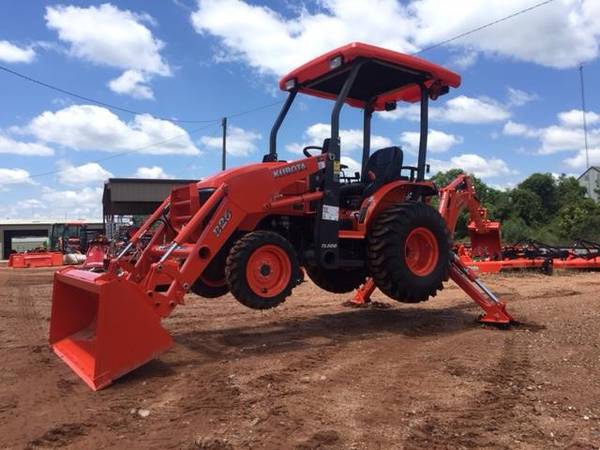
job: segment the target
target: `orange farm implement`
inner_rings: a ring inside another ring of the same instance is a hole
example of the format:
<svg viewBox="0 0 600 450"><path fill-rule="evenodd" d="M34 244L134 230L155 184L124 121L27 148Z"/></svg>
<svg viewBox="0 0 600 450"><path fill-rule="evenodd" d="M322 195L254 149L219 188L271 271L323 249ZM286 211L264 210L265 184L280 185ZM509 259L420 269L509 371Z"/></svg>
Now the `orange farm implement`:
<svg viewBox="0 0 600 450"><path fill-rule="evenodd" d="M568 247L559 247L546 244L534 240L530 240L513 245L503 247L500 252L490 257L489 254L477 253L474 247L470 248L463 246L459 247L457 252L463 264L483 273L494 273L513 270L538 270L545 274L552 275L554 269L573 270L600 270L600 243L579 239Z"/></svg>
<svg viewBox="0 0 600 450"><path fill-rule="evenodd" d="M28 251L30 252L13 253L9 255L8 267L17 268L33 268L44 267L59 266L63 265L63 259L64 255L60 252L46 251Z"/></svg>
<svg viewBox="0 0 600 450"><path fill-rule="evenodd" d="M302 279L302 269L321 288L331 292L352 292L368 279L387 296L400 302L417 303L436 295L450 276L485 309L485 322L506 324L512 321L504 306L452 252L453 244L443 215L430 205L439 192L432 181L427 180L428 103L460 85L459 75L419 58L356 42L326 53L289 73L279 83L288 96L271 130L269 151L261 162L231 169L174 190L131 238L128 244L108 265L105 272L96 273L77 268L66 268L55 273L49 340L54 350L93 390L105 387L118 377L151 360L170 347L173 340L160 323L190 292L207 298L230 292L237 301L252 309L272 309L286 300ZM278 159L277 133L298 93L333 100L329 135L321 145L304 147L304 158L289 162ZM387 147L371 152L371 119L374 111L394 110L398 101L417 102L420 106L420 142L416 165L404 165L404 152L399 147ZM363 111L363 149L360 173L347 176L341 163L340 112L345 103ZM150 230L154 230L150 240L141 239ZM481 246L492 245L483 238Z"/></svg>

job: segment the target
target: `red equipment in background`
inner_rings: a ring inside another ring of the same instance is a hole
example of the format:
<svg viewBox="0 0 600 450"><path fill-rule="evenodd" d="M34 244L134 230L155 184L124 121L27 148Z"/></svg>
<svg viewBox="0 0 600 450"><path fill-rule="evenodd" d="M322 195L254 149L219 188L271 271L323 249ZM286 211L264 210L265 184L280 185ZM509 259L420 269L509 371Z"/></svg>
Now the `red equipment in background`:
<svg viewBox="0 0 600 450"><path fill-rule="evenodd" d="M578 239L569 247L557 247L534 240L530 240L510 246L504 246L498 257L492 258L476 253L469 248L462 246L457 250L462 262L466 265L483 273L495 273L512 270L538 270L548 275L552 274L554 269L573 270L600 270L600 244L588 240Z"/></svg>
<svg viewBox="0 0 600 450"><path fill-rule="evenodd" d="M80 254L87 251L89 238L88 234L87 224L82 222L69 222L67 223L58 223L52 224L48 241L48 250L42 249L37 249L30 251L18 253L14 253L9 256L8 266L14 268L32 268L60 266L65 264L64 254Z"/></svg>
<svg viewBox="0 0 600 450"><path fill-rule="evenodd" d="M97 235L94 239L89 242L86 254L86 259L83 268L90 269L99 269L104 268L105 262L110 255L110 241L103 235Z"/></svg>
<svg viewBox="0 0 600 450"><path fill-rule="evenodd" d="M9 254L8 267L17 268L33 268L57 266L63 265L63 255L61 252L45 251L28 251L30 252L15 253Z"/></svg>

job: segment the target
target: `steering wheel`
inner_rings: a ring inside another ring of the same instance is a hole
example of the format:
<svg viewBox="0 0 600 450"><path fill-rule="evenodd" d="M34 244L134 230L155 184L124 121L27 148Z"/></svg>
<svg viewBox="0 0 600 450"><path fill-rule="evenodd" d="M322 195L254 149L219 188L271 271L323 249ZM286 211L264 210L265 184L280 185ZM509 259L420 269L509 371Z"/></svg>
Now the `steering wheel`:
<svg viewBox="0 0 600 450"><path fill-rule="evenodd" d="M305 146L302 151L305 156L308 157L312 157L312 156L308 150L318 150L322 151L323 149L322 147L318 146Z"/></svg>

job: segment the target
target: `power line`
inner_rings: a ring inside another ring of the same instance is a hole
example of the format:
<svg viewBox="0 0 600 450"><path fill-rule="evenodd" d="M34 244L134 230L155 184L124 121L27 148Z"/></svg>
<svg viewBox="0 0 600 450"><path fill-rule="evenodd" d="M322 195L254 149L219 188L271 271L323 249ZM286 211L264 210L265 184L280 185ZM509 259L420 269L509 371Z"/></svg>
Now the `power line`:
<svg viewBox="0 0 600 450"><path fill-rule="evenodd" d="M545 0L545 1L538 3L527 8L522 9L515 12L511 14L473 29L424 48L414 53L414 55L420 54L445 45L454 41L490 27L528 12L540 7L549 4L555 0Z"/></svg>
<svg viewBox="0 0 600 450"><path fill-rule="evenodd" d="M221 118L207 119L198 120L194 119L177 119L161 116L146 112L134 110L115 105L87 96L80 94L29 76L4 66L0 64L0 70L30 82L46 88L69 96L105 107L109 109L134 115L149 114L156 118L177 123L186 123L190 124L203 123L216 123L221 121ZM227 117L237 117L264 109L282 103L282 101L278 101L263 105L247 110L228 115Z"/></svg>
<svg viewBox="0 0 600 450"><path fill-rule="evenodd" d="M222 117L210 119L175 119L126 108L80 94L32 77L11 69L0 64L0 70L35 84L75 98L100 105L110 109L134 115L149 114L156 118L178 123L216 123L221 121ZM553 2L555 0L546 0L529 7L517 11L511 14L473 29L447 39L417 51L413 55L420 54L448 44L454 41L518 16ZM237 117L264 109L284 102L280 100L247 110L230 114L224 116L230 118Z"/></svg>
<svg viewBox="0 0 600 450"><path fill-rule="evenodd" d="M119 111L135 115L150 113L133 110L114 105L86 96L71 91L34 78L0 65L0 69L8 73L38 85L82 100L100 105L110 109ZM415 55L423 53L448 44L454 41L498 24L553 2L555 0L546 0L515 12L511 14L478 27L444 40L413 53ZM232 118L241 116L255 112L283 103L283 99L273 102L250 109L213 119L199 120L173 119L152 114L153 117L164 120L180 123L208 123L208 125L189 132L189 135L220 123L227 118ZM133 153L168 142L175 139L185 136L187 134L180 134L168 139L124 152L119 153L85 163L100 162ZM65 169L51 171L30 175L30 179L54 174L64 172ZM583 76L582 67L580 67L581 75L582 103L584 102L583 85ZM585 107L584 103L584 129L586 128ZM587 148L587 133L586 135L586 150Z"/></svg>

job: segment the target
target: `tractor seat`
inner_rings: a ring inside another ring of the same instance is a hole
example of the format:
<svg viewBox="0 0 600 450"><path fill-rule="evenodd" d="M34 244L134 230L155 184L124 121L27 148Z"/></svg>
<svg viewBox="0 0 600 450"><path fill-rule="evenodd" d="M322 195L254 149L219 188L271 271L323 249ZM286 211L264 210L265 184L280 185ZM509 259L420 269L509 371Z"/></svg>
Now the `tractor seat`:
<svg viewBox="0 0 600 450"><path fill-rule="evenodd" d="M383 185L402 178L401 173L403 161L403 151L398 147L394 146L376 150L370 157L367 163L365 172L362 176L362 182L344 184L340 186L340 203L342 207L353 209L355 200L359 200L359 204L365 198L373 194Z"/></svg>
<svg viewBox="0 0 600 450"><path fill-rule="evenodd" d="M403 151L398 146L394 146L376 150L370 157L367 163L365 171L362 175L362 179L366 186L362 197L368 197L378 190L382 186L393 181L401 179L401 173L403 161Z"/></svg>

